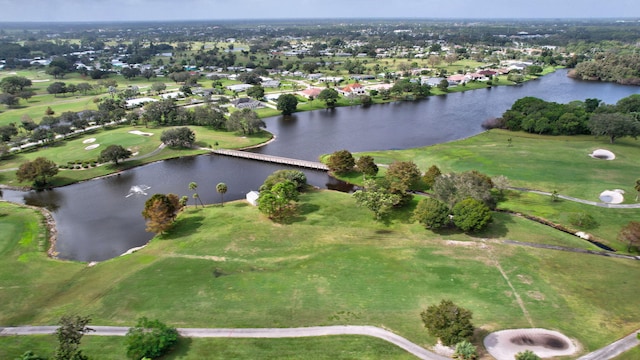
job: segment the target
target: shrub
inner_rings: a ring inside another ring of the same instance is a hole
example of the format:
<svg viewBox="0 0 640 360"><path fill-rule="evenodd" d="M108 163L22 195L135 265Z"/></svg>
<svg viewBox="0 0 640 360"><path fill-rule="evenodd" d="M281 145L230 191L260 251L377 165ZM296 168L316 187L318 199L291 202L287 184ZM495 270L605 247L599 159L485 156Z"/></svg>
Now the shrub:
<svg viewBox="0 0 640 360"><path fill-rule="evenodd" d="M449 214L449 209L447 205L436 199L430 198L425 198L420 200L413 213L413 219L423 225L428 229L438 229L446 226L450 223Z"/></svg>
<svg viewBox="0 0 640 360"><path fill-rule="evenodd" d="M472 198L468 198L461 201L454 206L452 210L453 214L453 222L458 228L465 232L475 232L484 229L492 220L490 208L480 201Z"/></svg>
<svg viewBox="0 0 640 360"><path fill-rule="evenodd" d="M515 355L515 360L540 360L540 357L530 350L525 350L524 352L520 352Z"/></svg>
<svg viewBox="0 0 640 360"><path fill-rule="evenodd" d="M179 338L179 334L175 328L169 327L165 324L157 320L150 320L145 317L141 317L138 321L137 325L128 331L126 337L127 355L130 359L139 360L143 358L156 358L168 353L177 342Z"/></svg>
<svg viewBox="0 0 640 360"><path fill-rule="evenodd" d="M455 349L454 356L453 354L454 359L461 360L475 360L477 357L477 350L475 346L468 341L465 340L456 344Z"/></svg>
<svg viewBox="0 0 640 360"><path fill-rule="evenodd" d="M569 222L573 225L585 229L589 229L593 228L598 225L596 221L591 214L580 212L578 213L571 213L569 216Z"/></svg>

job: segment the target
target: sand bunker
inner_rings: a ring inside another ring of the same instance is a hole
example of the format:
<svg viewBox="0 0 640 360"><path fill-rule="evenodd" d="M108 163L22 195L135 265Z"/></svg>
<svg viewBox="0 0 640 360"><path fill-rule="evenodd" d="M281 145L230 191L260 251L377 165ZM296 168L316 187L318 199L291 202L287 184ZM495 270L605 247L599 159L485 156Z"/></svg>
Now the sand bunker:
<svg viewBox="0 0 640 360"><path fill-rule="evenodd" d="M542 358L546 358L560 356L567 356L575 353L577 348L569 338L559 332L537 328L531 329L517 329L500 331L489 334L484 340L484 344L489 353L497 360L513 360L517 353L529 350L535 353Z"/></svg>
<svg viewBox="0 0 640 360"><path fill-rule="evenodd" d="M154 134L152 133L143 132L136 130L132 131L129 131L129 133L136 135L147 136L151 136Z"/></svg>
<svg viewBox="0 0 640 360"><path fill-rule="evenodd" d="M594 150L591 154L588 155L594 158L608 160L614 160L616 155L612 152L607 150L601 149L596 149L598 150Z"/></svg>
<svg viewBox="0 0 640 360"><path fill-rule="evenodd" d="M620 189L616 189L612 190L606 190L602 192L599 196L599 199L603 202L613 204L619 204L623 202L624 200L624 196L623 198L624 191Z"/></svg>
<svg viewBox="0 0 640 360"><path fill-rule="evenodd" d="M100 144L93 144L91 145L90 145L86 147L85 146L85 150L91 150L96 148L100 146Z"/></svg>
<svg viewBox="0 0 640 360"><path fill-rule="evenodd" d="M95 142L97 140L94 138L91 138L83 140L83 144L87 144Z"/></svg>

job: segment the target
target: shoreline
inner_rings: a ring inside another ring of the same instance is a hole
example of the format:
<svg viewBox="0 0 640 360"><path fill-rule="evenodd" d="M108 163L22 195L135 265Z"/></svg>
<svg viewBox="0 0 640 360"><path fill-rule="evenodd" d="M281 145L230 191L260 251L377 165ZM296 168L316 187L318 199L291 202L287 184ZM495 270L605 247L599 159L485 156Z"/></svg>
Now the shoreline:
<svg viewBox="0 0 640 360"><path fill-rule="evenodd" d="M59 260L57 251L55 249L57 242L57 234L58 234L55 220L51 212L47 209L43 207L39 207L25 204L17 203L8 200L0 199L0 201L31 209L40 213L44 220L44 224L46 231L46 237L49 244L46 252L48 257L57 260Z"/></svg>
<svg viewBox="0 0 640 360"><path fill-rule="evenodd" d="M48 187L48 189L59 188L71 185L85 182L93 180L106 178L111 176L115 176L124 171L161 161L177 158L205 155L206 154L195 154L191 155L171 157L166 159L156 160L150 162L146 162L129 168L119 170L115 172L86 179L76 181L62 185ZM413 102L428 98L432 96L441 96L447 94L432 94L411 100L403 99L395 99L391 101L386 101L370 104L372 105L389 104L399 102ZM276 140L276 136L267 130L262 130L272 135L271 139L259 144L233 149L236 150L244 150L258 148L266 145ZM24 191L39 190L28 186L18 187L0 183L0 189L4 189L20 191ZM494 85L483 88L467 89L460 91L451 91L454 92L464 92L484 89L493 87L494 86L513 86L522 84L530 81L539 79L542 76L527 80L520 84ZM300 113L319 110L323 109L314 109L310 110L295 111ZM360 105L349 104L351 105L335 106L338 107L362 106ZM200 147L199 149L205 151L209 151L209 149ZM270 118L283 115L279 115L264 117L266 118ZM554 68L554 73L560 68ZM324 107L325 110L330 108Z"/></svg>

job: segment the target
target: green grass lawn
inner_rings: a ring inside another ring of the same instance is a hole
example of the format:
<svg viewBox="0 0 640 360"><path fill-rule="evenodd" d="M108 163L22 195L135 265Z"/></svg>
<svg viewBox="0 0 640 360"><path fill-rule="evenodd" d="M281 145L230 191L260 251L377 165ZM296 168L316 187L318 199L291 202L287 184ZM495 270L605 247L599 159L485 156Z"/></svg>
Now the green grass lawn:
<svg viewBox="0 0 640 360"><path fill-rule="evenodd" d="M13 169L19 167L23 162L32 160L38 157L44 157L60 165L76 161L94 161L98 159L100 152L110 145L120 145L135 153L135 157L147 155L157 150L161 143L160 139L162 132L169 128L147 128L139 126L125 126L107 130L101 129L94 132L82 135L66 141L60 141L48 146L15 154L4 160L0 161L0 170L10 170L5 172L0 171L0 183L14 186L29 185L18 183ZM165 148L155 155L138 160L133 159L118 165L108 164L92 168L76 170L61 169L58 175L52 179L52 185L58 186L109 174L118 171L151 162L165 159L206 153L206 150ZM231 132L217 131L197 126L189 126L196 134L196 146L211 148L217 147L222 148L243 148L266 142L273 136L269 133L263 132L249 136L241 136ZM143 136L129 133L131 131L138 131L153 134L149 136ZM97 145L97 148L87 150L87 146Z"/></svg>
<svg viewBox="0 0 640 360"><path fill-rule="evenodd" d="M180 339L174 350L161 359L167 360L180 359L298 359L302 358L323 360L378 359L382 357L386 359L411 360L416 358L401 349L380 339L361 336L326 336L326 337L279 339L239 339L217 338L210 339L192 338L186 338ZM29 349L40 355L51 356L58 343L53 336L23 336L21 337L0 337L0 358L7 359L17 358ZM93 359L118 360L126 358L126 346L124 337L114 337L84 336L80 345L84 354Z"/></svg>
<svg viewBox="0 0 640 360"><path fill-rule="evenodd" d="M132 325L139 316L157 318L177 327L282 327L349 324L381 326L428 348L435 343L420 323L419 312L446 297L473 311L475 324L482 334L499 329L522 327L540 327L558 330L579 341L585 353L601 347L640 327L640 321L634 316L636 291L632 280L640 275L640 268L635 261L501 244L502 239L519 239L526 235L528 241L581 246L577 240L534 223L501 214L485 233L472 237L457 232L434 233L408 221L406 214L398 214L387 223L374 222L370 212L357 206L348 194L329 191L314 191L302 195L299 214L287 225L274 224L243 201L202 208L189 208L180 215L175 228L135 254L106 261L91 267L72 262L60 262L47 259L34 244L21 246L14 240L4 247L0 269L0 325L53 324L63 313L76 312L92 316L94 324ZM237 358L254 358L254 346L277 350L280 345L266 340L262 342L229 343L225 340L195 340L182 358L198 358L198 353L219 345L230 351L236 346ZM0 224L17 222L13 205L0 204ZM296 347L310 348L312 356L320 340L302 339ZM338 337L335 347L351 352L350 338ZM516 301L514 290L522 300L529 319ZM282 350L264 353L267 358ZM481 344L481 335L474 342Z"/></svg>
<svg viewBox="0 0 640 360"><path fill-rule="evenodd" d="M633 139L625 138L617 140L615 144L609 144L606 139L589 136L556 137L535 135L519 132L510 132L495 129L460 141L407 150L370 152L355 155L372 155L377 163L389 164L395 161L414 161L423 172L433 165L438 166L443 173L476 170L493 177L504 174L513 186L530 188L550 192L556 190L561 194L598 202L599 194L605 190L621 189L625 191L625 203L635 203L635 180L640 172L640 165L636 160L640 155L640 148ZM627 250L616 238L621 227L640 215L640 209L606 209L565 201L551 202L549 197L511 191L505 203L501 203L499 207L542 217L572 227L568 222L570 214L580 212L590 213L599 224L595 229L580 229L594 234L610 246L619 250ZM607 149L617 154L614 161L595 159L588 156L594 149ZM360 176L354 174L347 178L351 181L360 181ZM508 138L512 138L512 146L508 145Z"/></svg>

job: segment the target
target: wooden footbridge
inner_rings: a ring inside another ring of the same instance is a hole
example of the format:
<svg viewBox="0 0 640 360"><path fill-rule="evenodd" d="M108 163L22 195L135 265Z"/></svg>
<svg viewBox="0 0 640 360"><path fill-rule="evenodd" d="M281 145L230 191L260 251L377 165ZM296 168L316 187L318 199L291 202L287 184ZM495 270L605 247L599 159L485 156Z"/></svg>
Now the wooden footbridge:
<svg viewBox="0 0 640 360"><path fill-rule="evenodd" d="M248 159L260 161L287 165L311 169L317 170L328 171L328 167L323 163L289 158L262 154L243 151L222 149L216 150L209 150L213 153L228 156Z"/></svg>

